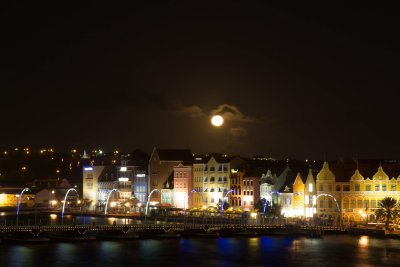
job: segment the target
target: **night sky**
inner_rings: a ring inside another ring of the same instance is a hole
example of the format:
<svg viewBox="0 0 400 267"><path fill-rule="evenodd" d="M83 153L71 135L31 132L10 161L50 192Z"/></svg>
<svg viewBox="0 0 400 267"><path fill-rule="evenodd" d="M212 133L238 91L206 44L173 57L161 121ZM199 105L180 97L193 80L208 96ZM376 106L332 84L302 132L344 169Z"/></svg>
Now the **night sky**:
<svg viewBox="0 0 400 267"><path fill-rule="evenodd" d="M68 2L55 1L41 5L39 0L26 3L1 4L0 13L0 69L1 107L0 148L28 146L35 148L53 146L60 150L75 148L132 151L138 147L149 153L154 146L162 148L190 148L196 153L219 152L249 156L260 154L280 158L334 159L339 157L378 158L399 158L400 137L398 77L399 69L398 14L394 7L381 8L374 6L325 6L278 8L256 1L232 1L222 4L205 1L145 1L127 6L118 5L113 2L73 5ZM222 114L227 122L220 129L209 124L210 114Z"/></svg>

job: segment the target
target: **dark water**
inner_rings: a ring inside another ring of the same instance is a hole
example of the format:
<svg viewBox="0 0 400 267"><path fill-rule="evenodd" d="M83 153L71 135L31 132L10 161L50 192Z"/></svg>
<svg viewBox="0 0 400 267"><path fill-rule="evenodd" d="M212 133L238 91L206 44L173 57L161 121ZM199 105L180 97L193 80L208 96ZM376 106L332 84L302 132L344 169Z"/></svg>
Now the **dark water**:
<svg viewBox="0 0 400 267"><path fill-rule="evenodd" d="M377 239L365 237L341 236L326 236L321 239L282 237L234 238L199 239L178 239L162 240L142 239L130 241L109 242L63 243L51 243L31 245L0 245L0 266L97 266L316 266L400 266L400 240L384 239Z"/></svg>

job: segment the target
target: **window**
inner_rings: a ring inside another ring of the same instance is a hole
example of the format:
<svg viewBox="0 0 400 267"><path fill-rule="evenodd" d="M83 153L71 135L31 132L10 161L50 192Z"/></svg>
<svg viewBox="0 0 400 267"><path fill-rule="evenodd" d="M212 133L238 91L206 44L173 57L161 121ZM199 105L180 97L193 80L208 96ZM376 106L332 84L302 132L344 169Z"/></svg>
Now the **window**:
<svg viewBox="0 0 400 267"><path fill-rule="evenodd" d="M343 208L346 209L350 208L349 207L349 200L345 199L347 200L344 200L343 204Z"/></svg>
<svg viewBox="0 0 400 267"><path fill-rule="evenodd" d="M206 177L204 177L203 182L208 182L208 178Z"/></svg>
<svg viewBox="0 0 400 267"><path fill-rule="evenodd" d="M364 208L369 208L369 201L368 200L364 200Z"/></svg>
<svg viewBox="0 0 400 267"><path fill-rule="evenodd" d="M332 208L333 205L332 200L329 200L328 203L328 208Z"/></svg>
<svg viewBox="0 0 400 267"><path fill-rule="evenodd" d="M367 185L366 186L366 191L371 191L371 185L369 184Z"/></svg>
<svg viewBox="0 0 400 267"><path fill-rule="evenodd" d="M251 186L253 186L253 180L251 180L250 183Z"/></svg>
<svg viewBox="0 0 400 267"><path fill-rule="evenodd" d="M356 207L356 200L352 199L350 203L350 208L355 209Z"/></svg>
<svg viewBox="0 0 400 267"><path fill-rule="evenodd" d="M379 185L375 185L375 191L379 191L380 189L380 185L378 184Z"/></svg>
<svg viewBox="0 0 400 267"><path fill-rule="evenodd" d="M363 200L357 200L357 207L359 208L363 208L363 205L361 204L363 204L362 201Z"/></svg>
<svg viewBox="0 0 400 267"><path fill-rule="evenodd" d="M309 192L313 192L313 184L309 184Z"/></svg>
<svg viewBox="0 0 400 267"><path fill-rule="evenodd" d="M349 189L349 185L344 185L343 191L351 191Z"/></svg>
<svg viewBox="0 0 400 267"><path fill-rule="evenodd" d="M210 172L214 172L215 171L215 167L213 166L211 167L210 168Z"/></svg>
<svg viewBox="0 0 400 267"><path fill-rule="evenodd" d="M225 183L229 180L228 179L225 175L223 178L224 183Z"/></svg>
<svg viewBox="0 0 400 267"><path fill-rule="evenodd" d="M371 206L370 204L371 208L376 208L376 200L371 200Z"/></svg>
<svg viewBox="0 0 400 267"><path fill-rule="evenodd" d="M212 188L211 187L210 192L214 192L214 188Z"/></svg>
<svg viewBox="0 0 400 267"><path fill-rule="evenodd" d="M323 191L323 184L320 184L319 187L319 191Z"/></svg>
<svg viewBox="0 0 400 267"><path fill-rule="evenodd" d="M396 184L391 184L391 191L396 191Z"/></svg>
<svg viewBox="0 0 400 267"><path fill-rule="evenodd" d="M309 203L309 199L308 195L305 195L305 205L308 205Z"/></svg>
<svg viewBox="0 0 400 267"><path fill-rule="evenodd" d="M328 187L328 191L332 191L332 184L329 184Z"/></svg>
<svg viewBox="0 0 400 267"><path fill-rule="evenodd" d="M341 191L341 189L340 185L336 185L336 191Z"/></svg>
<svg viewBox="0 0 400 267"><path fill-rule="evenodd" d="M382 191L387 191L387 185L386 184L382 184Z"/></svg>
<svg viewBox="0 0 400 267"><path fill-rule="evenodd" d="M222 177L220 177L222 176L218 177L218 182L221 183L222 181Z"/></svg>
<svg viewBox="0 0 400 267"><path fill-rule="evenodd" d="M215 177L210 177L210 183L214 183L215 181Z"/></svg>
<svg viewBox="0 0 400 267"><path fill-rule="evenodd" d="M360 191L360 184L355 184L355 191Z"/></svg>
<svg viewBox="0 0 400 267"><path fill-rule="evenodd" d="M212 197L210 201L212 203L214 203L214 198Z"/></svg>
<svg viewBox="0 0 400 267"><path fill-rule="evenodd" d="M324 200L321 199L320 202L320 207L318 208L324 208Z"/></svg>

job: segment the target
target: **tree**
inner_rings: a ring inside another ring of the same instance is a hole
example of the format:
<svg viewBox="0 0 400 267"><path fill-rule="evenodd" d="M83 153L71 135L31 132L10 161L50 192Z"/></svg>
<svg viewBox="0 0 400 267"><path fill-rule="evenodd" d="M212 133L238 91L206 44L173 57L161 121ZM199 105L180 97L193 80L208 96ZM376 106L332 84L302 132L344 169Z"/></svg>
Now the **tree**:
<svg viewBox="0 0 400 267"><path fill-rule="evenodd" d="M375 217L376 215L377 220L384 221L385 221L386 229L389 227L389 223L395 221L400 215L400 206L396 199L395 199L391 197L387 197L378 202L378 208L375 212Z"/></svg>

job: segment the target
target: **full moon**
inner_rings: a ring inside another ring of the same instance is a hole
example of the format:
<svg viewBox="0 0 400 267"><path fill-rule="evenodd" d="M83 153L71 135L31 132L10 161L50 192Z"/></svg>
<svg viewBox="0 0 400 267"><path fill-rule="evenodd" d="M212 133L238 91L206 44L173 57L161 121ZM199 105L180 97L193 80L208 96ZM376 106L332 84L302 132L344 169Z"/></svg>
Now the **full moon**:
<svg viewBox="0 0 400 267"><path fill-rule="evenodd" d="M211 122L213 126L218 127L222 125L224 121L222 116L218 115L216 115L211 118Z"/></svg>

